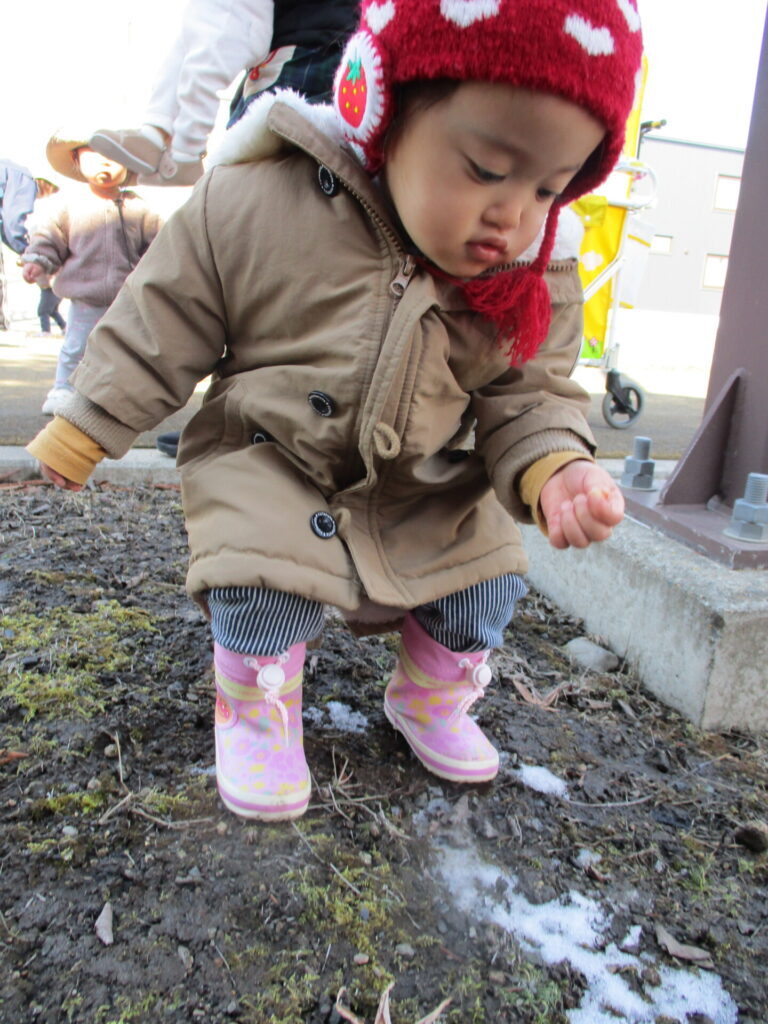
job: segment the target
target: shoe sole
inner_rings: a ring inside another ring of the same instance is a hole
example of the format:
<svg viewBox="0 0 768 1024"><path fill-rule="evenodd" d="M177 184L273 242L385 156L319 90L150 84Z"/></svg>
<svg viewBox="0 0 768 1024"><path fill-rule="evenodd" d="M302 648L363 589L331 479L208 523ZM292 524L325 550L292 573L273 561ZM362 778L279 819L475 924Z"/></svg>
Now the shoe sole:
<svg viewBox="0 0 768 1024"><path fill-rule="evenodd" d="M488 782L494 779L498 773L499 768L498 759L494 762L482 762L477 768L461 767L462 763L452 759L444 758L420 744L417 738L410 733L407 726L399 718L396 711L385 701L384 706L385 715L395 730L401 733L416 757L428 770L439 777L453 782L466 783ZM463 764L472 764L471 761Z"/></svg>
<svg viewBox="0 0 768 1024"><path fill-rule="evenodd" d="M151 174L157 172L157 165L153 166L137 157L111 139L99 133L95 133L91 138L89 145L103 156L116 162L137 173L144 173Z"/></svg>
<svg viewBox="0 0 768 1024"><path fill-rule="evenodd" d="M310 791L291 804L261 806L240 800L227 794L219 783L217 788L221 799L228 810L240 817L250 820L272 821L289 820L301 817L306 811L309 803Z"/></svg>

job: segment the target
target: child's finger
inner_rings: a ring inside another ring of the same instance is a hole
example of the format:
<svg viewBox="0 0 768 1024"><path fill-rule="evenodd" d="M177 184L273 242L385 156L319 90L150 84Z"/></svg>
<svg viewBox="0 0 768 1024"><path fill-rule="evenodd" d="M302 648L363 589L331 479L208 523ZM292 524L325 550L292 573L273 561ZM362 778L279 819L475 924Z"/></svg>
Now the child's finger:
<svg viewBox="0 0 768 1024"><path fill-rule="evenodd" d="M589 509L592 516L598 521L611 526L618 524L622 519L624 512L624 497L616 486L591 487L586 496Z"/></svg>
<svg viewBox="0 0 768 1024"><path fill-rule="evenodd" d="M586 503L583 494L570 502L565 502L561 508L561 522L562 532L567 546L578 548L584 548L589 545L590 540L582 525L581 521Z"/></svg>
<svg viewBox="0 0 768 1024"><path fill-rule="evenodd" d="M605 540L612 534L612 524L606 522L604 516L605 510L601 505L600 509L601 515L595 516L588 498L584 495L578 495L573 501L574 515L588 543Z"/></svg>

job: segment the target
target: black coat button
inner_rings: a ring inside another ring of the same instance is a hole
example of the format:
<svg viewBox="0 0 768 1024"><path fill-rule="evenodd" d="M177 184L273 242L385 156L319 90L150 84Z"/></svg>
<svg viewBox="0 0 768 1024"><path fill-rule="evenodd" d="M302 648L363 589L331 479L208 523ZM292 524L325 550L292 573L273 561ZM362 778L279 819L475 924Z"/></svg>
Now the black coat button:
<svg viewBox="0 0 768 1024"><path fill-rule="evenodd" d="M308 396L308 400L314 412L321 416L326 417L332 416L335 411L335 401L328 395L320 391L311 391Z"/></svg>
<svg viewBox="0 0 768 1024"><path fill-rule="evenodd" d="M337 177L331 172L329 168L321 164L318 167L318 183L323 193L330 198L334 197L339 191L340 186Z"/></svg>
<svg viewBox="0 0 768 1024"><path fill-rule="evenodd" d="M315 512L310 519L311 528L317 536L323 539L329 539L336 535L337 529L336 523L333 517L327 512Z"/></svg>
<svg viewBox="0 0 768 1024"><path fill-rule="evenodd" d="M259 444L271 441L272 439L271 435L260 429L256 429L251 435L250 439L252 444Z"/></svg>

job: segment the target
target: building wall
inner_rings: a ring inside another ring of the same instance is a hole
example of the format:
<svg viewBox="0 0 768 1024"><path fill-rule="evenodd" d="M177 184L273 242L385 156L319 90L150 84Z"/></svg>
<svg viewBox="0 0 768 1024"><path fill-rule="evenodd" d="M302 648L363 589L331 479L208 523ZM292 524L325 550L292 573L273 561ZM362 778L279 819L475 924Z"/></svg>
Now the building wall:
<svg viewBox="0 0 768 1024"><path fill-rule="evenodd" d="M706 257L728 256L734 219L734 210L716 208L718 176L740 180L745 151L685 142L648 135L642 141L640 159L651 167L658 179L658 201L656 206L639 215L653 225L656 235L645 269L635 305L639 309L718 315L722 293L721 282L727 263ZM657 251L661 246L668 246L669 252ZM738 180L724 185L738 185Z"/></svg>

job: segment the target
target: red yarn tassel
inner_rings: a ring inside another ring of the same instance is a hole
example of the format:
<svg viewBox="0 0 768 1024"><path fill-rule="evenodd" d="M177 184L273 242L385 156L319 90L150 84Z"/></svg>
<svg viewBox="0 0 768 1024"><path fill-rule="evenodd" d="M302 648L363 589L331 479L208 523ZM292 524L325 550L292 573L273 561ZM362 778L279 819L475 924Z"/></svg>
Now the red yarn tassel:
<svg viewBox="0 0 768 1024"><path fill-rule="evenodd" d="M498 341L508 357L511 365L520 365L533 357L547 336L551 317L551 303L548 288L542 276L549 262L556 234L559 206L555 204L550 211L538 255L531 265L497 273L491 276L462 282L461 287L470 307L496 324L499 329Z"/></svg>

